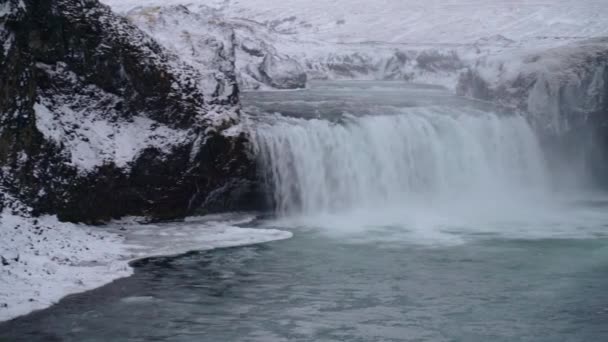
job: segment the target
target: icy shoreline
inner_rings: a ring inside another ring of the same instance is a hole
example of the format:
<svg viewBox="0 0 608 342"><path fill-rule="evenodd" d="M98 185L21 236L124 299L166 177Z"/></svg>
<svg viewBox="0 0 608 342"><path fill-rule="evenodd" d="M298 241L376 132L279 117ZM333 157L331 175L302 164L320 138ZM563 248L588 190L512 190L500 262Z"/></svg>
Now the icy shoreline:
<svg viewBox="0 0 608 342"><path fill-rule="evenodd" d="M178 255L194 250L207 250L261 243L290 238L292 234L284 231L268 229L239 228L234 225L250 223L255 217L250 215L234 214L191 218L183 222L156 224L140 224L135 220L114 222L104 227L96 227L60 222L53 216L30 218L12 214L6 210L0 217L0 323L53 305L67 295L91 290L132 274L134 270L128 265L135 260L156 256Z"/></svg>

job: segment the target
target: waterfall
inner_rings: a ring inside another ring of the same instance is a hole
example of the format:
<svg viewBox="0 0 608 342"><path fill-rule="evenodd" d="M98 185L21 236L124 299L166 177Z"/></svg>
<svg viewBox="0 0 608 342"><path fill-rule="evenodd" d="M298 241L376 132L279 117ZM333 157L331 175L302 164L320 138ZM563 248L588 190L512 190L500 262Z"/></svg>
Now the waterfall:
<svg viewBox="0 0 608 342"><path fill-rule="evenodd" d="M432 106L424 107L401 108L399 113L390 115L346 116L339 122L317 119L308 120L278 116L269 122L258 124L256 132L257 153L277 212L284 215L329 212L369 207L393 206L412 202L455 201L477 200L488 201L509 198L524 198L533 192L543 192L547 186L546 169L538 140L525 119L517 115L502 115L464 107Z"/></svg>

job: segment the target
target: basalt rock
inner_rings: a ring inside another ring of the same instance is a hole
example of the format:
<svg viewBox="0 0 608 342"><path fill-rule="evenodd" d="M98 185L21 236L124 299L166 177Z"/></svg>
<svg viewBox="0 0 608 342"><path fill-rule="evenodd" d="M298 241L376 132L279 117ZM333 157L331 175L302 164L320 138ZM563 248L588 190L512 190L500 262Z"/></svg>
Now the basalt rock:
<svg viewBox="0 0 608 342"><path fill-rule="evenodd" d="M212 55L223 57L223 65L212 73L202 73L183 62L129 22L95 0L74 1L70 0L9 0L0 14L0 99L0 186L17 199L32 207L36 214L56 214L63 220L96 223L126 215L147 216L157 219L179 218L194 211L201 212L246 209L253 203L233 197L253 199L255 164L249 152L249 139L245 129L241 129L239 102L233 63L234 52L224 46L211 45ZM239 192L236 184L247 184Z"/></svg>

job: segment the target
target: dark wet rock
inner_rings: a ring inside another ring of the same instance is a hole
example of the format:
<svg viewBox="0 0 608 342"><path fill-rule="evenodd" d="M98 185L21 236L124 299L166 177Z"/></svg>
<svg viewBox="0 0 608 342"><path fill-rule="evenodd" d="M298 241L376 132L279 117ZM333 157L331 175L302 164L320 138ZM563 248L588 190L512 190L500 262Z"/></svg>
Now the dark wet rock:
<svg viewBox="0 0 608 342"><path fill-rule="evenodd" d="M244 209L250 204L234 199L213 201L224 205L203 206L209 194L221 199L221 189L237 180L254 182L256 166L250 153L247 133L238 129L240 118L233 56L223 50L217 53L227 61L211 79L183 62L129 22L95 0L10 1L8 14L0 17L0 36L5 43L0 45L0 186L20 201L33 208L35 214L52 213L64 220L96 223L126 215L149 216L160 220L181 217L196 210L204 212ZM216 84L216 91L210 94L202 92L201 84Z"/></svg>

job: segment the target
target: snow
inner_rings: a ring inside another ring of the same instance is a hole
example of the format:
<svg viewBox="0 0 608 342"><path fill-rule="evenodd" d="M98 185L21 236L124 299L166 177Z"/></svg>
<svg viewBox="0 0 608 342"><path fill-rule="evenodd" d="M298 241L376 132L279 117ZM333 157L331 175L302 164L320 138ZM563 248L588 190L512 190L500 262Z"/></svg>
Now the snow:
<svg viewBox="0 0 608 342"><path fill-rule="evenodd" d="M145 117L139 116L135 117L130 121L122 121L110 122L94 112L84 110L77 112L64 104L51 111L45 104L47 99L42 99L34 107L36 118L36 125L39 131L47 138L59 144L63 145L71 156L71 164L82 170L89 171L108 162L112 162L120 168L128 167L130 162L133 162L139 153L146 148L156 148L168 154L172 147L180 145L188 139L188 131L172 129Z"/></svg>
<svg viewBox="0 0 608 342"><path fill-rule="evenodd" d="M608 35L608 0L430 0L423 2L415 0L334 0L100 0L123 14L180 58L150 52L152 61L163 64L185 79L193 73L181 65L182 61L204 75L195 79L207 98L226 100L233 92L225 78L234 65L242 84L250 88L260 87L259 68L267 54L271 57L265 61L285 61L276 65L277 78L296 73L301 68L314 78L381 79L387 77L386 65L402 52L406 61L391 68L397 77L409 76L411 81L439 84L454 90L460 71L472 66L492 88L516 78L522 73L563 74L562 66L570 48L580 50L590 48L577 44L586 39ZM60 222L51 215L37 219L13 214L6 209L0 217L0 254L4 259L0 271L0 322L51 305L67 294L84 291L132 274L129 260L156 255L173 255L189 251L241 245L289 238L291 233L274 230L238 228L250 218L214 217L193 218L181 223L141 224L135 220L115 222L105 227L91 227ZM112 119L90 107L76 105L79 99L65 99L60 103L41 97L35 107L36 125L46 138L64 146L75 166L86 172L109 161L126 168L144 148L153 147L166 151L186 140L203 140L203 136L191 136L189 130L177 130L159 124L140 113L131 120ZM437 51L446 56L454 54L464 65L453 70L423 70L416 59L423 51ZM238 108L211 104L203 116L211 131L238 119ZM149 43L150 37L114 23L107 26L133 43ZM545 107L550 100L546 89L535 89L529 107ZM243 124L224 128L223 135L238 135L245 129ZM332 69L331 65L351 67L345 74ZM0 3L0 16L6 15L11 8ZM9 36L3 44L5 54L13 41ZM114 104L111 95L103 94L109 103ZM185 7L160 10L177 4ZM529 59L541 54L542 60ZM48 72L55 72L44 66L39 66Z"/></svg>
<svg viewBox="0 0 608 342"><path fill-rule="evenodd" d="M226 87L219 94L214 94L219 84L225 79L225 73L232 71L233 58L231 34L230 30L215 23L210 23L214 18L195 14L190 15L187 9L179 7L174 7L163 11L158 8L146 8L133 11L128 17L140 28L152 36L161 44L178 55L182 61L194 67L203 75L200 85L205 95L211 97L213 93L219 100L225 99L232 94L230 87Z"/></svg>
<svg viewBox="0 0 608 342"><path fill-rule="evenodd" d="M2 50L5 58L6 57L7 57L9 52L13 45L14 41L14 34L5 28L5 24L4 22L0 22L0 41L2 41ZM3 10L0 6L0 13ZM1 16L2 16L2 12L0 15Z"/></svg>
<svg viewBox="0 0 608 342"><path fill-rule="evenodd" d="M517 0L513 1L491 0L430 0L423 3L415 0L390 0L371 2L364 0L287 0L278 2L270 0L101 0L118 12L127 13L140 27L142 20L139 13L153 8L158 11L169 6L181 5L193 14L211 18L206 24L232 28L236 37L236 67L241 87L245 89L266 89L269 83L260 81L259 66L266 54L274 60L286 60L277 69L279 76L270 78L282 79L295 60L311 79L399 79L414 82L429 82L454 90L460 73L487 57L497 56L505 60L524 51L540 51L595 37L608 35L608 0ZM446 55L453 53L463 62L462 68L451 70L421 70L415 61L421 51L439 51ZM152 33L155 38L178 37L180 32L197 32L191 20L185 16L180 19L174 18L171 25L155 29ZM396 52L402 53L410 59L402 65L392 65L390 70L383 69L394 57ZM188 57L191 53L184 49L176 49L177 54ZM343 70L348 69L346 73L336 72L332 64ZM247 50L263 53L261 57L250 54ZM199 45L192 50L199 54L203 45ZM520 65L512 65L509 70L516 70Z"/></svg>
<svg viewBox="0 0 608 342"><path fill-rule="evenodd" d="M608 3L604 0L515 0L511 1L495 0L431 0L423 2L416 0L388 0L371 2L367 0L286 0L278 2L273 0L101 0L121 13L135 7L185 5L192 9L199 7L210 7L227 17L250 19L264 24L276 31L309 39L335 42L350 43L373 42L455 44L470 43L485 36L504 35L509 39L520 40L542 37L594 37L608 34L606 19L608 15Z"/></svg>
<svg viewBox="0 0 608 342"><path fill-rule="evenodd" d="M478 59L476 64L470 68L474 76L482 82L486 88L486 94L477 95L502 105L526 112L536 128L551 134L562 134L587 121L589 114L602 112L606 96L604 78L607 66L608 44L607 38L594 38L553 47L544 46L540 48L507 50L499 54L486 56ZM463 78L458 90L464 95L475 96L475 91L466 92L476 87L467 76Z"/></svg>
<svg viewBox="0 0 608 342"><path fill-rule="evenodd" d="M13 8L12 4L8 1L4 2L5 3L0 4L0 17L3 17L9 15L13 13Z"/></svg>
<svg viewBox="0 0 608 342"><path fill-rule="evenodd" d="M129 261L154 256L176 255L195 250L204 250L261 243L289 238L292 233L271 229L238 228L234 225L249 223L254 217L245 215L214 216L191 218L184 223L140 224L133 219L113 223L103 227L96 227L60 222L53 216L33 218L15 214L6 209L0 216L0 255L2 259L0 265L0 321L8 320L54 304L67 295L93 289L117 279L131 275L134 271L129 265Z"/></svg>
<svg viewBox="0 0 608 342"><path fill-rule="evenodd" d="M5 210L0 217L0 255L3 259L0 268L0 321L7 320L52 305L67 294L89 290L118 278L129 276L132 272L125 261L121 261L127 253L120 236L97 229L59 222L53 217L47 216L35 219L14 215Z"/></svg>

